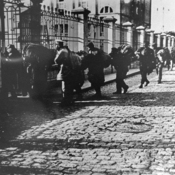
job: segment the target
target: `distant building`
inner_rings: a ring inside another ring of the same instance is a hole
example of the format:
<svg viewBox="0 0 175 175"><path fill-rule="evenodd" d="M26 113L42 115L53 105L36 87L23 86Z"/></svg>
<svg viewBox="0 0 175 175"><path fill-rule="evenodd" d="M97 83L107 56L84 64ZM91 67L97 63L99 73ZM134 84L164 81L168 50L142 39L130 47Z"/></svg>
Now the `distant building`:
<svg viewBox="0 0 175 175"><path fill-rule="evenodd" d="M128 21L132 22L135 26L142 25L146 27L150 27L151 17L151 0L54 0L50 1L44 0L42 4L49 5L47 6L53 5L53 6L63 10L65 14L67 14L71 13L71 10L81 7L82 7L86 8L92 12L88 15L91 17L95 17L94 16L101 18L111 16L117 19L116 24L121 24Z"/></svg>

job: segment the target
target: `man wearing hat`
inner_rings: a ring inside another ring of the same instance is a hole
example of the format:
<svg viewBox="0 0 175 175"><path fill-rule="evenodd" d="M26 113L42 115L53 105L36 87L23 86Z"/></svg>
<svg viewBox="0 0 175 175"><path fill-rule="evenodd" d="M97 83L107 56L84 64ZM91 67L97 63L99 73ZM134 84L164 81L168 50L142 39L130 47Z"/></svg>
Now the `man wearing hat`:
<svg viewBox="0 0 175 175"><path fill-rule="evenodd" d="M160 84L162 79L162 74L163 68L165 64L165 62L169 62L170 64L170 61L172 58L170 54L170 53L169 49L165 47L166 48L157 47L157 44L155 43L154 42L152 46L154 51L154 56L156 60L156 71L158 75L158 84Z"/></svg>
<svg viewBox="0 0 175 175"><path fill-rule="evenodd" d="M160 84L162 79L162 72L164 64L164 59L163 58L164 52L163 48L159 47L158 48L156 43L154 43L153 42L152 47L154 51L154 56L156 60L156 71L158 75L158 84Z"/></svg>
<svg viewBox="0 0 175 175"><path fill-rule="evenodd" d="M63 40L59 39L57 39L55 40L56 50L58 50L59 51L62 47L63 49Z"/></svg>
<svg viewBox="0 0 175 175"><path fill-rule="evenodd" d="M153 48L152 50L149 46L149 42L147 41L146 41L144 42L144 46L139 48L135 53L138 58L139 58L140 64L141 81L141 83L139 87L139 88L143 88L143 84L146 83L145 85L146 87L149 83L149 82L147 78L147 74L149 74L153 71L154 59L154 53Z"/></svg>
<svg viewBox="0 0 175 175"><path fill-rule="evenodd" d="M104 81L104 75L103 68L104 70L104 65L102 57L103 51L93 46L95 45L91 42L87 45L90 56L89 62L91 63L87 65L89 70L88 75L88 80L90 81L91 85L95 90L96 92L95 97L101 97L101 86L103 85Z"/></svg>
<svg viewBox="0 0 175 175"><path fill-rule="evenodd" d="M65 82L64 74L67 74L67 72L70 72L69 68L64 66L63 63L61 66L60 64L60 68L59 72L57 76L57 80L61 81L61 87L63 98L61 104L62 105L68 105L69 101L71 104L73 94L71 90L72 88L70 87L70 83ZM55 42L57 54L58 55L60 54L61 50L62 48L63 50L64 46L63 40L59 39L56 39ZM68 96L71 96L71 98L68 98ZM67 95L68 94L70 95Z"/></svg>

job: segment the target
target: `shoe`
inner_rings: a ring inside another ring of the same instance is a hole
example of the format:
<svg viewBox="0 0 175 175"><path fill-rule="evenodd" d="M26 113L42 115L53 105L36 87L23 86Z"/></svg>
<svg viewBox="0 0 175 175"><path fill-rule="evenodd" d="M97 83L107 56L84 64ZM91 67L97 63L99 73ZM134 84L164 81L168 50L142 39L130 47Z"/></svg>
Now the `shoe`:
<svg viewBox="0 0 175 175"><path fill-rule="evenodd" d="M145 85L146 86L151 82L147 81Z"/></svg>
<svg viewBox="0 0 175 175"><path fill-rule="evenodd" d="M121 94L121 92L115 91L117 92L113 92L113 94Z"/></svg>
<svg viewBox="0 0 175 175"><path fill-rule="evenodd" d="M140 85L139 88L143 88L143 85Z"/></svg>
<svg viewBox="0 0 175 175"><path fill-rule="evenodd" d="M125 89L124 87L124 95L126 93L129 88L129 87L128 85Z"/></svg>
<svg viewBox="0 0 175 175"><path fill-rule="evenodd" d="M161 81L158 81L158 84L161 84Z"/></svg>

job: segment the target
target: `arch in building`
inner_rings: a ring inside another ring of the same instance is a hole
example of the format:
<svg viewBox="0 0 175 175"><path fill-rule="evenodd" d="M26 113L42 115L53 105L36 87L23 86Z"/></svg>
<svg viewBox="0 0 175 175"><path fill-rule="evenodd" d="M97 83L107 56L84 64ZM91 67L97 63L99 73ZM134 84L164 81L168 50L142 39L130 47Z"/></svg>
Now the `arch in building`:
<svg viewBox="0 0 175 175"><path fill-rule="evenodd" d="M100 13L113 13L113 9L111 7L107 6L103 7L100 11Z"/></svg>

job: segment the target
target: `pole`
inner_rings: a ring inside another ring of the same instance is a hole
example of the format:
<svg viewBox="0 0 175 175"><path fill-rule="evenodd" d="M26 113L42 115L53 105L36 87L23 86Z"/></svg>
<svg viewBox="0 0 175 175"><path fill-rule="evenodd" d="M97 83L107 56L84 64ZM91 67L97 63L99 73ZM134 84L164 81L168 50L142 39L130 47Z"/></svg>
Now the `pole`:
<svg viewBox="0 0 175 175"><path fill-rule="evenodd" d="M4 1L2 0L0 0L0 52L4 52L5 50L5 29L4 16L5 18L4 13ZM4 76L1 74L3 73L2 68L2 64L1 53L0 55L0 88L3 88L4 86L3 82L4 80Z"/></svg>
<svg viewBox="0 0 175 175"><path fill-rule="evenodd" d="M120 0L120 46L122 43L121 44L122 37L122 30L121 32L122 28L122 0Z"/></svg>
<svg viewBox="0 0 175 175"><path fill-rule="evenodd" d="M30 24L31 30L31 39L33 40L30 40L34 43L40 43L40 37L41 21L40 23L41 19L41 6L42 0L31 0L33 4L33 5L30 10L31 10L31 26Z"/></svg>
<svg viewBox="0 0 175 175"><path fill-rule="evenodd" d="M90 12L89 10L85 9L83 16L84 14L84 50L87 51L87 47L86 47L88 43L88 37L89 33L88 26L88 16Z"/></svg>
<svg viewBox="0 0 175 175"><path fill-rule="evenodd" d="M4 16L5 18L4 13L4 4L3 0L0 0L0 19L1 23L0 34L0 46L4 52L5 49L5 29Z"/></svg>

